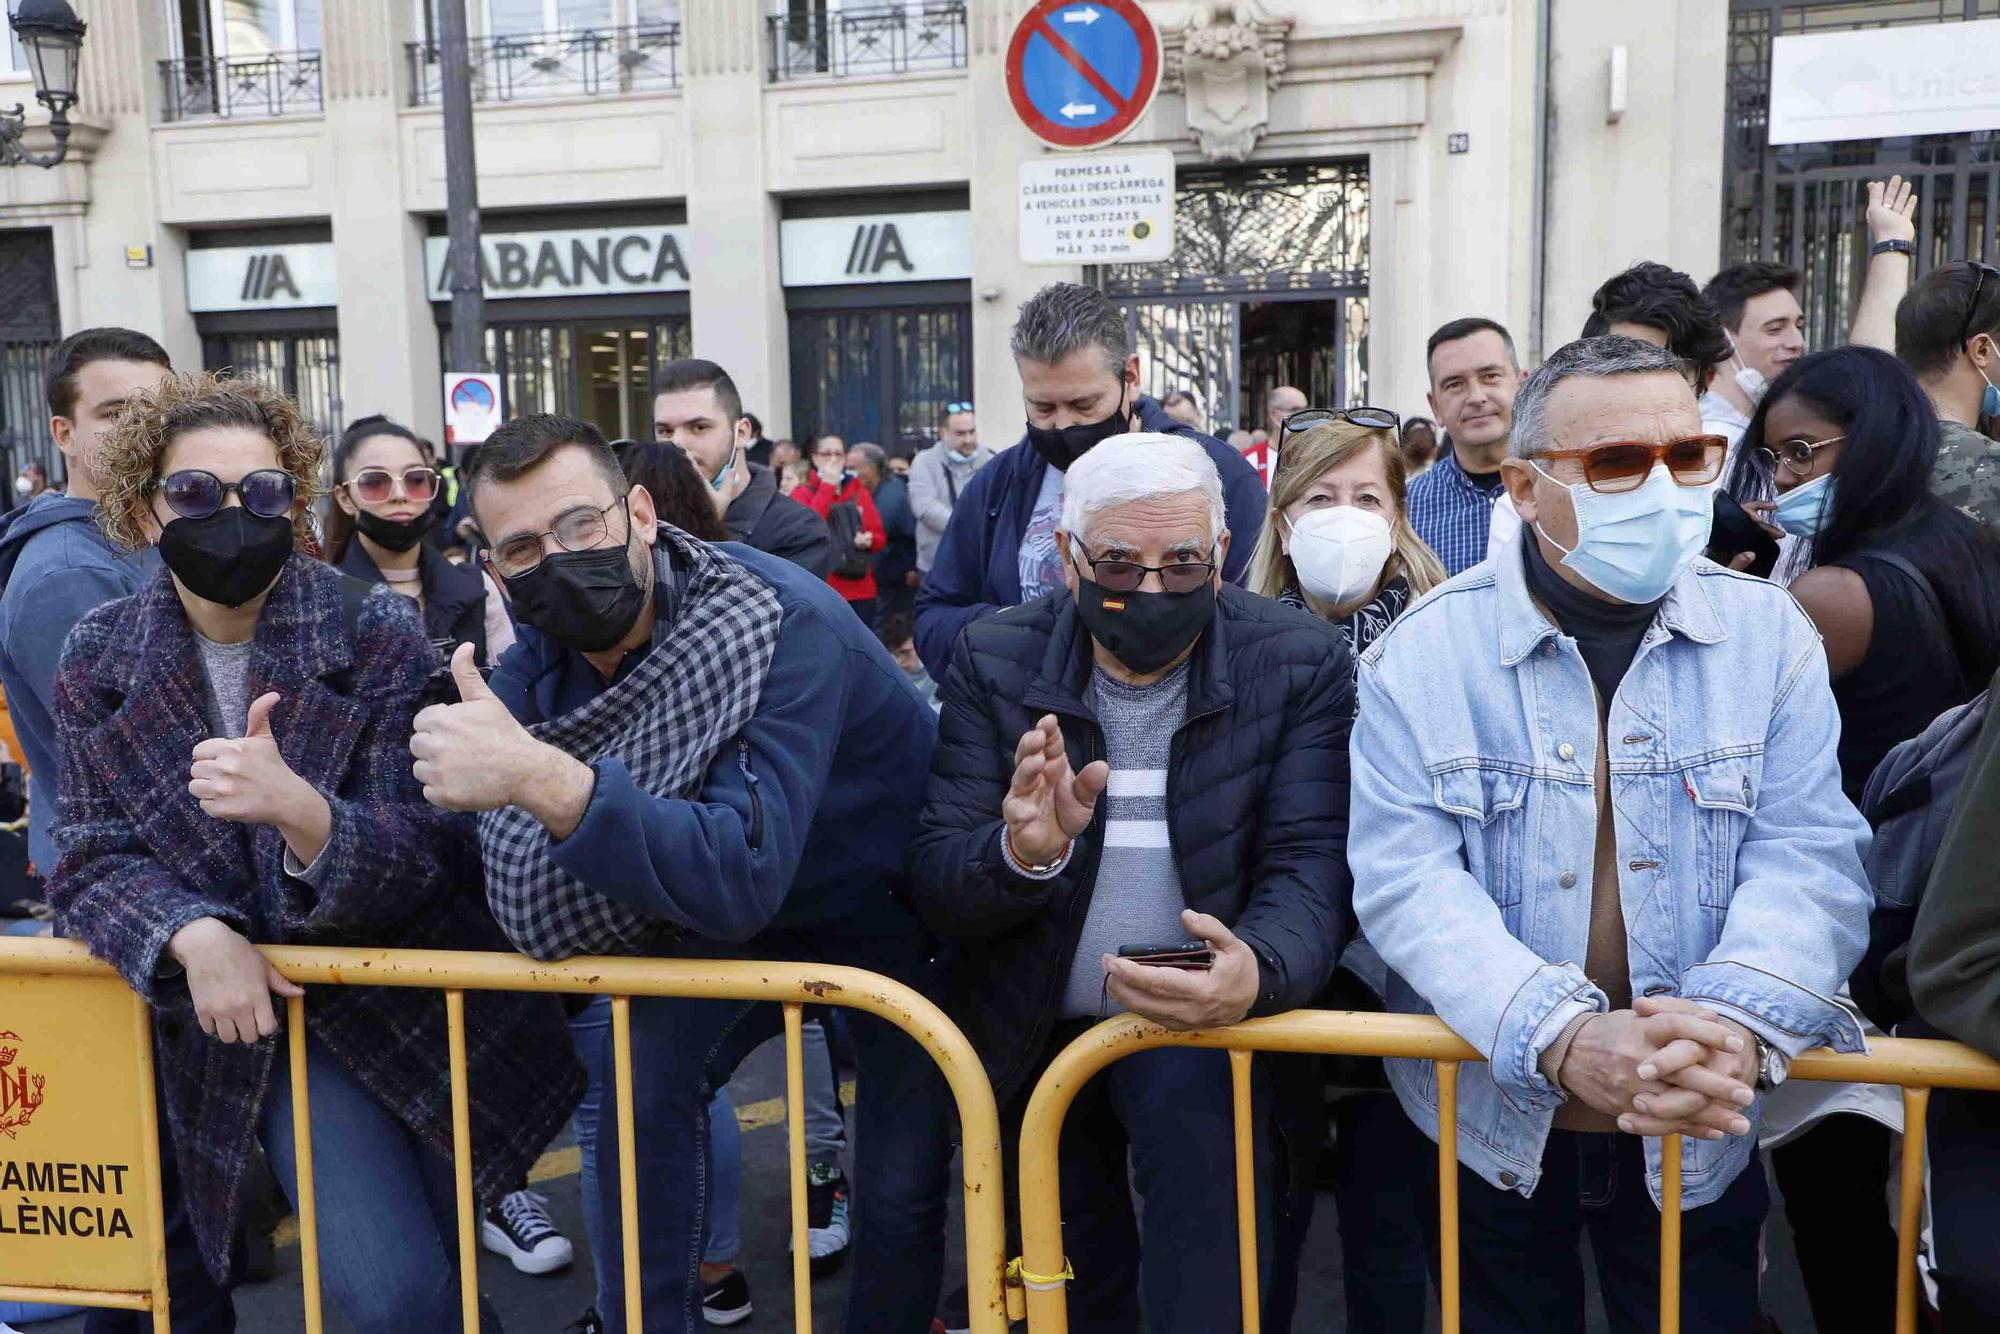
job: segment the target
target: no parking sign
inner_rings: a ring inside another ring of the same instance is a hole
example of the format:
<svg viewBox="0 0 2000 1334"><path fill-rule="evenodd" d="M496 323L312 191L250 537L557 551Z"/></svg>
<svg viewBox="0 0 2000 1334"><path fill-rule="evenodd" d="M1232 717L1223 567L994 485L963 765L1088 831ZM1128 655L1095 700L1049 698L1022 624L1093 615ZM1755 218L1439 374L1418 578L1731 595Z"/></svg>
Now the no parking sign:
<svg viewBox="0 0 2000 1334"><path fill-rule="evenodd" d="M1045 142L1060 148L1086 148L1111 143L1132 128L1147 110L1158 88L1162 60L1160 36L1136 0L1039 0L1015 27L1005 65L1009 96L1024 125Z"/></svg>
<svg viewBox="0 0 2000 1334"><path fill-rule="evenodd" d="M502 423L502 389L498 375L482 373L449 373L444 376L446 443L461 445L482 442Z"/></svg>

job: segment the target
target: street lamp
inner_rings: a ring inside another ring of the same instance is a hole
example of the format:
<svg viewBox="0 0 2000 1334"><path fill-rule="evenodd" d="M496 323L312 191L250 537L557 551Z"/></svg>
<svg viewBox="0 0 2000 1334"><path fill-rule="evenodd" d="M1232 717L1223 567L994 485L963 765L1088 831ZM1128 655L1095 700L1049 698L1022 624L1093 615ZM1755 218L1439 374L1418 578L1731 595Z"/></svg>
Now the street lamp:
<svg viewBox="0 0 2000 1334"><path fill-rule="evenodd" d="M51 153L32 153L22 146L26 112L21 104L0 113L0 167L27 164L50 168L65 159L71 126L67 113L76 100L80 49L87 25L77 17L66 0L23 0L9 21L27 55L36 85L36 98L50 113L49 127L56 144Z"/></svg>

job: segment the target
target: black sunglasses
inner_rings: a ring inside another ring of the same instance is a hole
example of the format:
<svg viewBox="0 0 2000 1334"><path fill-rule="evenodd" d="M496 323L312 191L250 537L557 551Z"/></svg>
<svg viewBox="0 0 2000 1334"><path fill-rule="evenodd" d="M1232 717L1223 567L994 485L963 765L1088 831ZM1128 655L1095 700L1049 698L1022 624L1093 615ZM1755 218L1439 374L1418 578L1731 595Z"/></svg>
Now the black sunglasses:
<svg viewBox="0 0 2000 1334"><path fill-rule="evenodd" d="M1184 561L1156 567L1120 558L1095 558L1077 541L1071 546L1091 568L1093 581L1108 592L1127 593L1138 591L1148 574L1159 574L1162 589L1169 594L1184 594L1192 592L1213 579L1217 566L1214 561Z"/></svg>
<svg viewBox="0 0 2000 1334"><path fill-rule="evenodd" d="M1369 406L1357 406L1350 408L1309 408L1288 415L1282 420L1280 428L1280 443L1289 434L1301 432L1313 426L1331 422L1345 421L1364 428L1397 431L1400 426L1400 415L1393 411Z"/></svg>
<svg viewBox="0 0 2000 1334"><path fill-rule="evenodd" d="M1955 345L1962 348L1975 331L1974 325L1979 309L1983 289L1989 276L2000 278L2000 268L1986 262L1972 261L1978 273L1962 327Z"/></svg>
<svg viewBox="0 0 2000 1334"><path fill-rule="evenodd" d="M259 517L270 519L284 516L292 509L296 495L296 479L282 469L261 469L247 473L237 482L224 482L207 470L189 469L175 472L155 481L152 487L163 496L169 508L179 517L198 520L212 516L222 508L226 496L233 491L244 508Z"/></svg>

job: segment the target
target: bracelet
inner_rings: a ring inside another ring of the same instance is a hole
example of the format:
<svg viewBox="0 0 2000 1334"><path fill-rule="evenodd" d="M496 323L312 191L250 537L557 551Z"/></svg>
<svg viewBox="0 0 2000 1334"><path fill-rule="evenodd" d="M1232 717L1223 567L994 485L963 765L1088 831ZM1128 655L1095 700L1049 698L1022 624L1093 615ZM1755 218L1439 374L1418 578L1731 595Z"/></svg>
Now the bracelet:
<svg viewBox="0 0 2000 1334"><path fill-rule="evenodd" d="M1914 244L1908 241L1899 239L1891 239L1878 242L1871 247L1870 258L1887 253L1896 253L1915 258L1916 252Z"/></svg>
<svg viewBox="0 0 2000 1334"><path fill-rule="evenodd" d="M1029 865L1021 860L1012 847L1010 833L1003 827L1001 848L1003 860L1010 870L1026 878L1036 880L1049 880L1060 874L1067 864L1074 846L1074 839L1068 840L1054 860L1042 865Z"/></svg>

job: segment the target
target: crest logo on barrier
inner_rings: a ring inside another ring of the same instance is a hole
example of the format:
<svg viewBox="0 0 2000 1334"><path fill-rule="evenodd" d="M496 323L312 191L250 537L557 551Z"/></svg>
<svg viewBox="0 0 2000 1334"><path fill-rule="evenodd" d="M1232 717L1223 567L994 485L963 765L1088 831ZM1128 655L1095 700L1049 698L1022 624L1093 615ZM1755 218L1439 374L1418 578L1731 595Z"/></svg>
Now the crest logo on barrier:
<svg viewBox="0 0 2000 1334"><path fill-rule="evenodd" d="M27 1125L45 1100L45 1076L31 1072L24 1064L16 1064L22 1040L14 1031L0 1031L0 1134L10 1139L16 1138L16 1132Z"/></svg>

